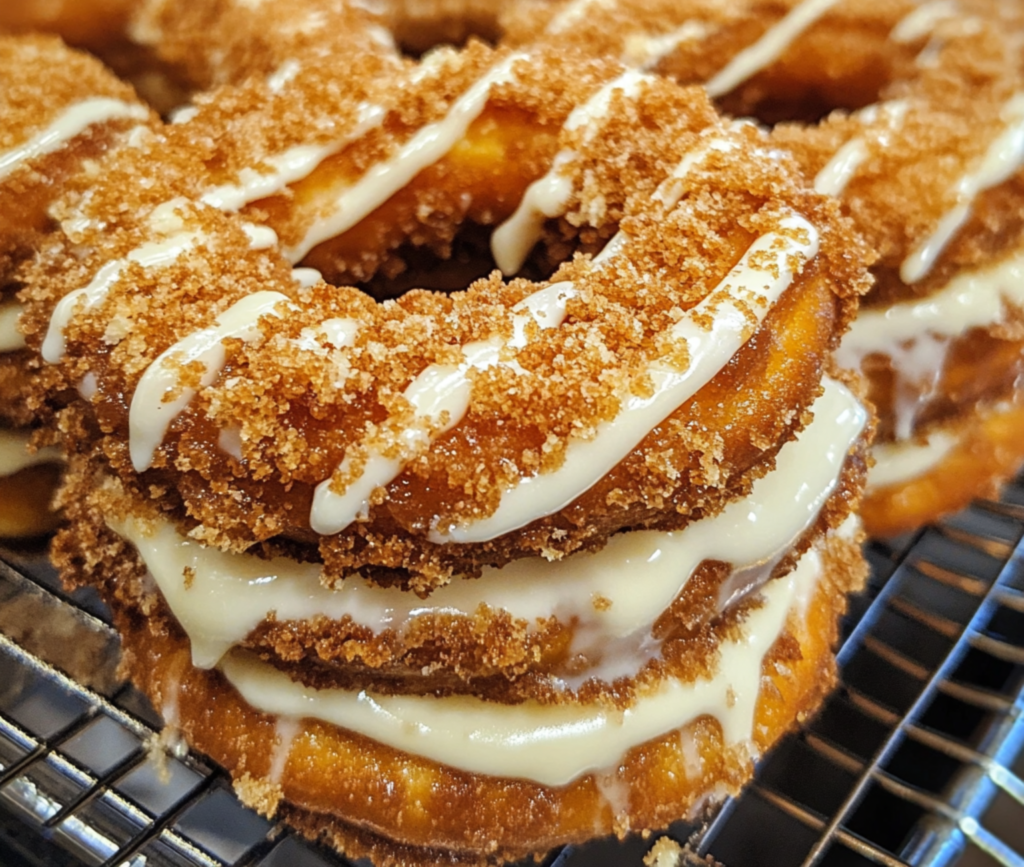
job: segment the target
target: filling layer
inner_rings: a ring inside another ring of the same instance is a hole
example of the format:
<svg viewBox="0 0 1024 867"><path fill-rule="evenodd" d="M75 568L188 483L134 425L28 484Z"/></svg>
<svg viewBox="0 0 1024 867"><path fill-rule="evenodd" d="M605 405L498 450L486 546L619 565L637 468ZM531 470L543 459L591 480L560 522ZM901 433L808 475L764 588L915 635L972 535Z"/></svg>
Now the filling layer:
<svg viewBox="0 0 1024 867"><path fill-rule="evenodd" d="M471 616L484 605L530 623L552 617L576 625L573 651L584 656L616 660L586 674L606 678L635 674L644 660L637 654L656 652L650 641L651 626L681 592L696 567L706 559L731 563L734 571L721 590L720 607L727 607L765 583L775 566L813 522L835 488L847 454L863 430L867 414L847 388L835 380L826 380L824 393L813 406L814 419L796 440L780 449L775 470L755 482L749 495L730 504L720 513L675 532L640 531L615 535L601 551L571 556L559 561L521 559L472 581L456 579L424 599L395 588L383 588L356 576L347 577L335 591L321 586L318 566L281 558L266 560L207 548L180 535L169 522L111 521L111 528L135 546L179 623L190 637L195 665L209 668L273 612L278 621L347 617L373 630L402 629L415 617L438 614ZM644 593L621 577L643 571ZM616 643L616 653L604 653L611 641Z"/></svg>
<svg viewBox="0 0 1024 867"><path fill-rule="evenodd" d="M0 429L0 477L9 476L29 467L49 463L54 463L62 460L60 450L54 447L43 448L33 452L29 450L29 443L31 436L30 431Z"/></svg>
<svg viewBox="0 0 1024 867"><path fill-rule="evenodd" d="M764 656L783 632L790 612L801 618L822 574L821 555L812 549L788 576L769 583L763 590L764 603L749 614L734 637L721 643L715 675L685 684L671 677L623 711L601 705L541 705L531 701L511 707L464 696L444 697L387 696L337 689L314 690L295 682L285 674L245 653L233 651L221 661L221 671L249 704L262 712L285 718L315 718L367 736L388 746L469 772L533 780L544 785L561 786L590 771L607 767L634 747L707 714L720 721L726 743L731 746L751 740Z"/></svg>
<svg viewBox="0 0 1024 867"><path fill-rule="evenodd" d="M939 383L951 342L974 328L990 328L1007 320L1007 307L1024 308L1024 250L1020 250L991 266L958 274L942 289L926 297L877 309L861 309L836 354L839 365L859 370L867 357L877 354L888 357L896 377L895 431L899 440L911 437L918 409L934 392Z"/></svg>
<svg viewBox="0 0 1024 867"><path fill-rule="evenodd" d="M871 491L908 481L924 474L939 464L958 443L957 438L949 433L938 431L929 436L924 442L903 441L895 443L876 443L871 450L876 464L869 470L867 489Z"/></svg>

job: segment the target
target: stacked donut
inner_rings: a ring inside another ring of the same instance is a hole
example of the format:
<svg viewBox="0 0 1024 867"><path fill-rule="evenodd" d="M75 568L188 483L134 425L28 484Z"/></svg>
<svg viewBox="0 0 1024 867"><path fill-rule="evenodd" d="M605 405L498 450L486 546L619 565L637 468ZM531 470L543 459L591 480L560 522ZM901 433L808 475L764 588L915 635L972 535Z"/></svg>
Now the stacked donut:
<svg viewBox="0 0 1024 867"><path fill-rule="evenodd" d="M687 83L702 82L728 115L756 117L774 125L773 141L793 152L820 191L837 197L877 253L874 285L839 357L844 364L864 371L881 422L863 518L868 532L885 536L913 529L994 490L1024 459L1024 410L1019 380L1024 359L1021 276L1024 188L1024 82L1021 75L1019 35L1024 29L1024 8L1020 3L985 0L792 0L724 4L702 0L635 2L631 0L564 0L554 3L526 1L510 16L508 40L514 43L553 42L575 45Z"/></svg>
<svg viewBox="0 0 1024 867"><path fill-rule="evenodd" d="M402 57L380 30L383 12L322 0L273 4L260 19L260 3L149 3L131 19L184 87L215 85L164 125L122 93L123 113L102 113L81 132L59 135L82 103L104 98L106 79L61 103L39 79L32 100L58 108L26 125L7 151L20 166L38 158L31 141L64 141L60 189L41 206L46 218L13 263L23 376L11 401L64 448L69 462L60 496L67 518L53 551L67 582L93 584L106 598L124 638L125 668L175 729L230 770L245 801L380 865L504 861L607 833L660 827L734 791L749 777L754 759L816 706L833 679L832 645L846 597L865 577L855 507L864 484L872 419L833 356L867 286L868 249L834 200L815 191L793 159L753 123L722 120L702 91L603 56L548 46L438 48L418 62ZM38 39L69 64L93 62ZM79 136L103 144L77 156Z"/></svg>
<svg viewBox="0 0 1024 867"><path fill-rule="evenodd" d="M0 138L0 471L4 494L0 499L0 537L37 535L55 527L49 504L58 476L59 451L51 445L32 444L33 435L45 443L45 432L38 429L49 416L50 401L39 398L40 388L29 379L39 375L38 355L30 351L16 324L22 309L15 296L20 287L19 269L38 250L44 238L58 228L48 212L68 179L122 141L131 129L154 119L150 110L140 103L130 87L115 79L95 59L68 52L55 38L29 37L0 41L0 65L4 72L0 109L4 122ZM50 70L43 100L39 84L40 70Z"/></svg>

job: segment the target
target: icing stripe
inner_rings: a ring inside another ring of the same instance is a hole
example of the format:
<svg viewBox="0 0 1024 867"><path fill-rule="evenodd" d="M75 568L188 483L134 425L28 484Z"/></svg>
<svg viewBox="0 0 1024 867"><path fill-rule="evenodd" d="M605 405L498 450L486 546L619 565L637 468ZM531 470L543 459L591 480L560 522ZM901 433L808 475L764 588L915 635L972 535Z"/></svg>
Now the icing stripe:
<svg viewBox="0 0 1024 867"><path fill-rule="evenodd" d="M327 158L383 122L386 112L383 107L366 103L360 107L355 124L348 129L344 137L323 145L298 145L280 154L264 158L261 162L265 163L272 171L266 173L246 167L239 172L237 183L221 185L207 190L200 200L222 211L237 211L252 202L282 192L286 187L307 177Z"/></svg>
<svg viewBox="0 0 1024 867"><path fill-rule="evenodd" d="M892 101L866 108L855 115L865 124L873 124L880 116L886 120L886 126L881 129L868 130L863 134L848 141L818 173L814 182L814 189L821 194L837 196L842 194L856 173L871 154L866 138L870 133L876 147L883 149L890 145L891 134L897 130L904 122L909 106L905 101Z"/></svg>
<svg viewBox="0 0 1024 867"><path fill-rule="evenodd" d="M840 365L860 370L866 358L874 353L886 356L895 375L893 412L897 439L911 437L921 407L933 396L939 385L951 342L973 328L986 328L1007 321L1007 304L1024 309L1024 249L985 269L959 272L942 290L920 299L891 305L885 308L861 310L843 340L835 356Z"/></svg>
<svg viewBox="0 0 1024 867"><path fill-rule="evenodd" d="M134 262L146 269L167 266L188 250L192 249L202 236L197 232L183 231L184 225L175 210L183 201L176 199L156 207L148 219L152 228L158 235L166 236L161 240L147 243L132 251L123 259L108 262L101 267L88 285L63 297L54 310L42 346L42 356L48 363L58 363L66 353L65 330L76 313L90 309L102 303L111 289L119 280L124 269Z"/></svg>
<svg viewBox="0 0 1024 867"><path fill-rule="evenodd" d="M61 451L56 447L46 447L31 453L28 447L31 433L23 430L10 430L0 428L0 477L9 476L29 467L49 463L59 462L63 460Z"/></svg>
<svg viewBox="0 0 1024 867"><path fill-rule="evenodd" d="M547 173L529 186L515 212L493 232L491 240L492 254L500 270L508 276L520 270L530 251L540 238L545 220L564 215L574 191L574 184L564 171L578 156L575 151L566 149L556 154ZM612 98L616 92L628 99L636 96L642 83L652 79L632 70L627 70L615 79L602 86L584 103L571 112L564 125L563 129L569 132L584 126L583 143L590 143L598 133L600 121L606 119Z"/></svg>
<svg viewBox="0 0 1024 867"><path fill-rule="evenodd" d="M514 561L500 569L486 568L480 578L471 581L456 579L422 599L399 589L384 588L351 574L333 590L322 586L319 566L278 557L270 560L208 548L180 535L170 522L110 521L111 528L135 546L173 613L190 638L194 665L209 668L273 612L278 622L326 617L335 620L347 618L378 633L391 628L401 633L417 617L441 614L472 616L483 604L531 624L552 617L576 624L573 652L605 663L582 674L607 680L636 674L642 666L639 649L651 643L649 630L682 590L693 571L704 559L733 563L736 577L723 591L723 608L757 587L815 519L836 486L845 458L865 426L866 412L842 384L826 378L824 392L812 408L814 419L796 440L781 447L775 471L754 482L752 491L717 514L675 532L636 531L613 536L602 550L551 561L530 558ZM642 573L645 590L641 595L622 575ZM598 610L591 602L600 597L611 603Z"/></svg>
<svg viewBox="0 0 1024 867"><path fill-rule="evenodd" d="M520 480L516 487L505 493L494 515L453 528L435 528L430 535L432 541L465 543L489 541L562 509L579 497L630 453L648 433L703 387L747 341L772 305L792 281L795 271L818 253L818 233L812 224L795 213L781 222L781 232L770 233L756 240L718 287L673 326L670 337L687 345L690 367L681 371L659 360L650 364L645 372L653 387L647 397L624 393L619 416L600 425L592 440L570 442L563 463L557 470Z"/></svg>
<svg viewBox="0 0 1024 867"><path fill-rule="evenodd" d="M705 86L711 98L725 95L778 59L803 32L835 5L838 0L803 0L790 11L754 43L741 51L718 73Z"/></svg>
<svg viewBox="0 0 1024 867"><path fill-rule="evenodd" d="M165 437L169 425L189 404L196 394L196 389L181 386L179 381L181 368L196 363L202 364L204 370L199 384L206 388L214 382L226 362L225 339L232 338L249 341L259 336L257 324L260 317L274 312L277 305L289 299L279 292L263 291L243 298L217 317L215 325L189 335L162 353L145 371L132 398L129 414L129 447L134 470L141 472L150 467L156 450Z"/></svg>
<svg viewBox="0 0 1024 867"><path fill-rule="evenodd" d="M930 35L936 26L944 20L957 17L961 12L957 3L952 0L933 0L921 4L897 23L890 34L891 40L898 44L907 44L919 41Z"/></svg>
<svg viewBox="0 0 1024 867"><path fill-rule="evenodd" d="M339 195L333 204L332 212L311 225L302 241L284 252L291 262L298 262L319 243L342 234L357 224L370 213L411 182L419 172L443 158L465 134L469 126L483 111L494 86L514 79L513 66L527 55L513 54L493 67L454 102L445 118L422 128L391 158L375 165L357 182Z"/></svg>
<svg viewBox="0 0 1024 867"><path fill-rule="evenodd" d="M941 431L933 433L924 443L908 441L893 443L876 443L871 450L876 464L869 469L867 489L869 492L917 478L939 464L958 443L957 437Z"/></svg>
<svg viewBox="0 0 1024 867"><path fill-rule="evenodd" d="M912 284L927 276L947 246L971 216L975 199L982 193L1010 179L1024 164L1024 93L1018 93L1007 102L1001 113L1007 128L993 141L975 170L961 178L951 191L958 203L940 219L934 231L911 252L901 265L900 275L904 282Z"/></svg>
<svg viewBox="0 0 1024 867"><path fill-rule="evenodd" d="M110 98L100 97L82 101L69 107L49 126L21 145L0 154L0 180L12 173L25 162L59 150L69 141L83 132L91 126L123 118L145 120L149 118L149 112L145 107Z"/></svg>
<svg viewBox="0 0 1024 867"><path fill-rule="evenodd" d="M696 20L689 20L668 33L650 36L644 35L632 35L627 37L622 60L628 65L647 70L654 69L667 57L684 44L703 40L711 34L712 28L707 22Z"/></svg>
<svg viewBox="0 0 1024 867"><path fill-rule="evenodd" d="M812 549L789 575L769 583L763 590L764 605L750 612L735 636L720 643L715 675L686 684L669 677L653 692L639 698L624 712L598 704L540 705L532 701L517 705L502 705L466 696L433 697L387 696L337 689L313 690L291 681L287 675L236 650L221 661L221 670L250 706L275 716L318 718L411 754L474 773L532 780L550 786L564 785L586 773L615 765L630 749L708 714L720 720L726 745L732 746L750 741L764 657L784 630L790 610L803 610L823 571L819 553Z"/></svg>
<svg viewBox="0 0 1024 867"><path fill-rule="evenodd" d="M1024 250L1019 250L1003 260L985 268L958 273L940 290L921 299L895 304L879 309L862 309L843 340L836 358L843 367L859 368L865 357L873 353L890 353L902 343L914 340L927 333L948 338L961 336L972 328L984 328L1005 321L1007 303L1024 309Z"/></svg>
<svg viewBox="0 0 1024 867"><path fill-rule="evenodd" d="M469 407L472 371L485 369L496 364L510 364L500 360L503 344L497 339L462 346L464 361L459 365L431 365L424 369L405 390L404 395L413 410L413 419L409 426L393 432L391 446L397 447L397 454L384 455L380 450L356 447L349 450L335 474L342 479L351 477L342 491L337 491L333 478L324 481L316 487L310 517L310 526L316 532L327 535L339 532L358 518L368 515L370 497L375 489L386 485L399 475L406 463L429 446L432 439L451 429L461 421ZM532 320L542 329L556 328L564 320L567 301L576 295L570 283L555 283L529 296L513 308L513 337L506 345L512 349L526 346L526 327ZM360 459L363 465L357 469L356 464Z"/></svg>

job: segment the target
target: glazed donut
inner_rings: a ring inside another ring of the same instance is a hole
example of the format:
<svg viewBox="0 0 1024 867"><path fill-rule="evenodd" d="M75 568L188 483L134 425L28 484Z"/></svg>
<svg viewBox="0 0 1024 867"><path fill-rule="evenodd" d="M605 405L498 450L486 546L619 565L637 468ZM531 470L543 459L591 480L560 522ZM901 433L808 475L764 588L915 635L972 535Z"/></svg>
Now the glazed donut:
<svg viewBox="0 0 1024 867"><path fill-rule="evenodd" d="M0 116L5 120L0 136L0 476L3 480L4 500L0 514L0 537L42 534L53 528L54 518L47 506L55 488L57 452L49 447L36 452L30 445L32 426L47 415L48 402L37 398L39 383L30 384L31 377L40 376L37 356L29 351L16 323L22 308L15 295L20 287L17 274L20 264L32 257L46 235L57 229L48 211L70 177L126 140L132 130L153 120L150 110L141 104L131 89L106 71L95 59L68 50L50 37L0 37ZM40 68L50 72L41 78Z"/></svg>
<svg viewBox="0 0 1024 867"><path fill-rule="evenodd" d="M314 548L337 577L357 570L412 582L421 591L527 554L552 556L601 545L612 532L627 528L672 529L717 510L769 468L775 451L799 426L863 282L850 255L858 245L827 201L785 181L782 156L766 150L751 125L721 126L695 92L625 72L611 63L500 53L476 45L458 55L445 51L393 93L407 120L381 123L294 185L289 199L332 202L310 209L331 255L320 258L308 230L273 221L275 195L258 204L292 257L350 275L360 262L347 251L365 238L366 261L376 261L404 235L422 243L450 242L464 218L491 224L514 211L519 196L562 153L558 177L567 192L560 244L578 234L591 251L620 230L598 259L565 263L548 282L485 280L463 294L412 292L380 305L355 290L300 285L272 247L274 236L194 199L194 160L174 161L176 127L115 155L97 182L63 211L67 243L91 252L71 262L60 241L26 271L31 309L22 320L30 345L60 367L67 388L83 388L90 401L73 409L92 416L112 469L139 492L153 490L205 541L238 549L266 540ZM758 315L719 345L687 337L688 363L704 371L666 404L665 329L691 334L728 286L759 286L765 268L777 303L742 302ZM229 337L233 351L180 393L176 361L215 351ZM502 139L500 120L510 116L540 132L526 148ZM665 257L666 231L692 240L702 259ZM593 109L609 99L630 123L613 122ZM537 97L552 76L559 79L561 98ZM638 267L649 273L643 294L628 287ZM424 139L444 143L422 169ZM687 301L679 299L675 272L688 273ZM416 117L417 89L435 95ZM779 338L759 337L753 323L762 320ZM267 382L290 383L277 397L263 390ZM281 91L302 92L302 76ZM504 158L489 160L504 140ZM446 179L439 192L426 183Z"/></svg>
<svg viewBox="0 0 1024 867"><path fill-rule="evenodd" d="M66 581L98 586L124 631L127 668L173 726L230 769L245 800L353 853L402 864L509 859L606 832L649 828L698 811L748 778L752 758L815 706L832 679L831 645L845 597L865 576L853 508L863 484L871 419L831 357L865 287L864 247L832 202L806 187L793 163L751 124L720 122L702 93L601 60L471 45L413 63L375 47L339 65L314 49L200 99L172 125L147 127L68 182L49 212L61 225L19 269L22 334L47 365L34 398L69 395L58 424L71 463L60 497L69 519L53 550ZM506 281L495 272L460 291L394 294L388 280L425 250L447 255L467 225L491 237L495 258L540 274ZM296 689L345 707L362 695L414 714L429 738L413 743L348 716L293 722ZM685 552L688 564L650 572L660 589L634 607L621 574ZM485 750L453 724L463 706L492 721ZM189 603L196 597L225 612L218 635ZM333 768L348 756L366 770L340 789ZM237 581L266 562L281 580ZM381 299L340 283L358 279ZM489 807L465 817L468 797ZM585 743L581 727L610 733ZM560 735L540 749L538 731Z"/></svg>
<svg viewBox="0 0 1024 867"><path fill-rule="evenodd" d="M470 697L379 696L329 687L307 688L253 655L234 650L214 670L193 667L188 642L163 608L117 608L127 670L186 739L230 768L242 800L336 846L351 857L370 856L375 864L489 863L537 854L566 841L583 841L600 834L659 827L680 816L698 817L706 804L738 789L749 775L753 758L816 706L834 679L830 649L847 590L859 586L858 549L834 536L804 557L794 571L769 583L761 603L736 605L733 615L703 635L720 641L712 659L702 657L700 640L688 642L689 653L675 660L676 675L660 678L630 705L635 726L616 725L623 716L615 703L547 704L531 701L510 707ZM585 727L601 734L580 736Z"/></svg>
<svg viewBox="0 0 1024 867"><path fill-rule="evenodd" d="M916 3L875 0L797 0L724 4L696 0L644 3L622 0L543 3L525 0L508 15L506 40L514 44L559 41L688 83L703 82L726 113L776 124L772 140L794 153L821 192L836 195L879 256L872 269L876 284L843 347L842 364L865 371L880 418L880 461L896 458L923 471L923 458L941 453L924 445L933 437L962 436L958 454L977 453L977 462L956 462L957 471L970 470L954 487L919 486L914 510L892 524L898 489L878 483L865 505L866 528L875 534L913 528L989 491L1024 459L1024 439L984 441L985 419L1020 401L1019 378L1024 357L1019 273L1022 246L1024 90L1017 40L1024 18L1021 4L979 0ZM982 456L995 450L1003 457L994 462ZM884 468L878 478L894 478Z"/></svg>

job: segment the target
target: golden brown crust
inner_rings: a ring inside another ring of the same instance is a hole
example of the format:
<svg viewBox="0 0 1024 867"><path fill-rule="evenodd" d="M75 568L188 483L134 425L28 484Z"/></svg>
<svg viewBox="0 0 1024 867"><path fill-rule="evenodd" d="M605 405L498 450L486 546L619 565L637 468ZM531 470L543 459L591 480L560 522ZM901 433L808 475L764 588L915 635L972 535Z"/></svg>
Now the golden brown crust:
<svg viewBox="0 0 1024 867"><path fill-rule="evenodd" d="M510 703L531 699L554 703L575 700L623 702L668 671L683 675L688 648L705 644L722 615L718 601L722 583L733 571L727 563L704 561L697 568L676 600L658 618L651 632L662 648L659 658L635 677L621 678L612 685L587 680L587 670L601 661L570 654L577 624L554 615L538 625L515 619L501 609L478 611L471 617L447 614L423 615L380 632L352 622L322 616L303 621L277 619L273 612L240 643L299 680L314 687L370 688L383 694L472 694ZM104 595L123 606L152 612L165 609L136 549L110 528L129 518L148 526L162 519L153 504L126 494L121 486L102 480L103 468L81 457L73 457L61 494L69 526L54 541L54 551L68 581L102 587ZM851 451L837 484L817 518L773 569L773 579L789 574L803 554L850 518L851 504L860 499L866 470L870 425ZM567 677L582 685L578 689L554 688L553 683ZM83 562L82 551L94 552ZM500 572L488 580L501 581Z"/></svg>
<svg viewBox="0 0 1024 867"><path fill-rule="evenodd" d="M992 406L979 405L953 423L934 427L925 433L941 433L955 437L955 444L939 463L920 475L905 481L871 489L866 494L861 507L865 528L870 534L882 537L898 535L965 507L974 499L995 496L1001 483L1012 476L1024 462L1024 408L1020 406L1021 396L1018 391L1016 402Z"/></svg>
<svg viewBox="0 0 1024 867"><path fill-rule="evenodd" d="M701 756L701 774L693 775L694 757L684 757L678 730L630 751L617 772L629 806L614 813L591 773L560 789L523 781L468 774L408 755L312 719L301 723L279 784L288 805L283 815L308 833L324 836L353 856L370 854L382 864L415 864L440 849L445 858L506 860L541 851L564 842L586 840L597 834L657 827L697 807L705 798L736 790L751 772L747 750L723 748L718 723L704 716L685 729ZM120 612L117 623L124 636L125 669L160 708L173 697L179 727L192 744L226 766L240 783L239 793L257 806L272 806L275 799L258 780L267 780L277 737L274 719L248 708L217 674L191 668L187 643L157 618L146 621ZM828 558L827 573L808 609L807 627L795 620L766 658L754 729L756 750L763 751L816 706L832 681L831 646L846 593L863 579L863 568L843 564L861 563L853 550L840 545ZM349 770L342 776L323 769L341 765Z"/></svg>
<svg viewBox="0 0 1024 867"><path fill-rule="evenodd" d="M445 580L456 569L472 575L483 566L542 552L551 556L600 545L609 533L628 527L673 528L716 510L770 468L776 449L799 430L831 350L853 313L855 295L865 287L858 241L828 201L801 188L783 160L749 158L765 140L753 127L721 128L699 93L652 79L590 143L565 133L581 150L581 169L592 181L570 204L567 220L606 237L621 224L632 238L624 268L593 269L585 258L564 264L553 279L574 280L579 290L563 327L537 335L517 357L524 374L497 365L475 375L472 404L463 422L414 459L374 502L369 521L351 525L338 535L318 538L308 527L313 490L370 431L403 423L403 389L429 363L456 363L459 345L511 333L508 309L538 287L523 280L483 279L461 294L413 292L379 305L357 290L321 287L299 291L276 253L251 250L235 219L185 203L179 215L203 233L204 243L160 270L133 269L133 279L117 282L102 302L74 317L66 332L69 354L62 371L68 388L93 375L98 387L80 427L102 429L102 449L114 470L141 495L160 496L195 534L214 544L239 548L276 537L318 547L332 577L357 569L390 579L409 576L422 590ZM425 531L493 513L502 489L525 477L558 467L569 439L608 420L618 409L624 384L636 379L660 350L661 333L716 285L756 236L772 231L789 208L809 219L821 232L820 249L746 345L710 384L646 438L637 450L570 507L492 542L457 546L427 543ZM68 196L68 211L102 218L102 232L86 228L70 239L95 251L85 258L69 256L65 245L46 250L27 273L29 311L23 321L30 345L38 348L60 296L87 283L103 263L125 255L147 239L147 217L155 205L197 192L197 180L207 176L171 129L114 155L99 180ZM292 301L287 317L263 317L261 341L230 343L224 374L176 419L149 472L137 478L128 460L127 401L147 366L170 344L208 324L236 300L259 289L276 289ZM616 64L541 55L518 62L515 82L494 87L493 111L517 111L523 123L542 129L562 124L572 107L622 71ZM393 150L422 123L444 115L457 95L506 56L477 45L446 61L453 74L405 89L396 121L339 154L353 161L342 177L364 166L360 148ZM686 206L663 215L650 207L654 187L699 141L700 134L737 143L742 149L716 151L690 173ZM348 376L339 384L336 357L300 349L302 333L335 316L356 319L363 325L345 356ZM480 144L471 127L469 137L440 162L448 189L460 189L462 176L481 171ZM419 178L389 203L411 196L411 210L454 232L468 213L449 214ZM524 172L520 188L544 170L532 157L522 165L482 162L494 178ZM244 459L239 463L216 446L220 429L240 427ZM634 268L653 275L640 295L630 285ZM564 81L563 99L544 98L552 81ZM484 114L480 135L501 136Z"/></svg>
<svg viewBox="0 0 1024 867"><path fill-rule="evenodd" d="M0 538L22 538L45 535L54 531L59 523L57 515L52 509L52 503L60 477L60 468L58 464L48 463L25 468L12 475L0 477L3 494L0 498Z"/></svg>

